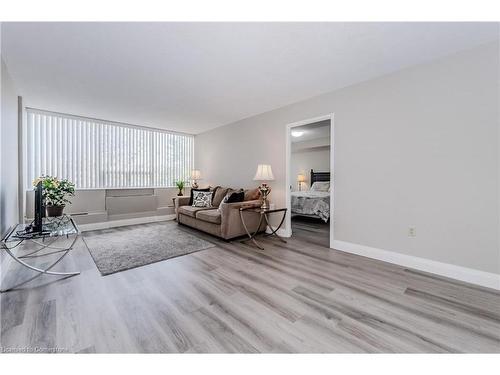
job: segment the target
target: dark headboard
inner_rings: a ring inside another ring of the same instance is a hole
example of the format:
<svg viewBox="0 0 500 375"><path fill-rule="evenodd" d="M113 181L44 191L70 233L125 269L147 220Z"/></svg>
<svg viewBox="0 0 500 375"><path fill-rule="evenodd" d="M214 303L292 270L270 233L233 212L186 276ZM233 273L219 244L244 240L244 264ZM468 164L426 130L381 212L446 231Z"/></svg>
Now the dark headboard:
<svg viewBox="0 0 500 375"><path fill-rule="evenodd" d="M312 168L310 172L310 181L311 187L313 183L319 181L330 181L330 172L314 172Z"/></svg>

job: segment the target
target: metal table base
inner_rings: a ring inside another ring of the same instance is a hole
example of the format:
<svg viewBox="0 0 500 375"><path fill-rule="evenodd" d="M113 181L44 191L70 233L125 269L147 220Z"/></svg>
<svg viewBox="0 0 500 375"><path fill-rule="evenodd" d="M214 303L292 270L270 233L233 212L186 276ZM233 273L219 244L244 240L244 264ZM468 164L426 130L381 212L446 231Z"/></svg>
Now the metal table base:
<svg viewBox="0 0 500 375"><path fill-rule="evenodd" d="M287 242L276 233L281 227L285 219L287 210L286 208L281 209L269 210L259 210L259 209L243 207L239 211L242 224L249 238L241 240L242 243L252 241L259 249L264 250L264 248L255 238L259 231L261 227L263 220L265 220L267 226L271 229L271 233L265 233L264 236L273 236L279 239L281 242L285 243ZM252 212L260 215L259 223L254 233L250 233L244 219L243 212L246 211ZM283 214L282 218L278 226L274 230L269 223L268 214L276 213L281 211Z"/></svg>
<svg viewBox="0 0 500 375"><path fill-rule="evenodd" d="M9 247L6 242L2 242L2 249L5 250L8 255L24 267L36 272L36 274L28 279L7 288L0 289L0 293L7 292L18 288L30 282L44 274L56 276L65 276L70 277L80 274L80 272L59 272L51 271L51 269L63 260L73 247L78 238L78 232L73 234L74 238L73 239L68 247L57 247L52 245L59 239L64 237L69 240L69 235L50 237L46 237L46 239L54 239L47 244L37 241L41 238L20 238L16 241L12 241L8 243L15 243L14 245ZM57 253L63 253L53 262L42 269L29 264L24 260L31 258L46 256ZM31 242L40 247L40 248L21 256L16 255L13 250L16 248L20 248L25 242ZM40 254L40 252L45 249L55 249L55 251ZM16 228L15 226L6 237L7 238L13 233ZM41 241L45 241L44 237Z"/></svg>

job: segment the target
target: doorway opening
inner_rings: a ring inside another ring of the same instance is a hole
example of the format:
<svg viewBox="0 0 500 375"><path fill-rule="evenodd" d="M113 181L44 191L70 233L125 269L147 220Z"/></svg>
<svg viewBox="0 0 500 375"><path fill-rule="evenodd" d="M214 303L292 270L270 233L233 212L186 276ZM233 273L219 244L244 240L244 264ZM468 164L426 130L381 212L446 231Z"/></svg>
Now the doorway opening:
<svg viewBox="0 0 500 375"><path fill-rule="evenodd" d="M289 214L287 216L287 229L289 236L296 236L313 244L325 247L332 247L334 236L334 217L333 213L334 195L333 163L334 137L333 114L289 124L287 128L286 183L286 202Z"/></svg>

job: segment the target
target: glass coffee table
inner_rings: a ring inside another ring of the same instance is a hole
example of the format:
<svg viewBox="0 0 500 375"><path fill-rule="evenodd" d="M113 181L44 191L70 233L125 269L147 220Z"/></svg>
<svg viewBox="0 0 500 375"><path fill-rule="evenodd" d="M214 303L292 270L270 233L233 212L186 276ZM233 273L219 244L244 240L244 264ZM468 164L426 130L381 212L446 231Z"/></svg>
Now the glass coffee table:
<svg viewBox="0 0 500 375"><path fill-rule="evenodd" d="M26 280L5 289L1 289L0 292L6 292L17 288L35 279L43 274L62 276L72 276L80 274L80 272L61 272L49 271L66 256L73 247L78 237L79 231L77 226L71 217L66 214L60 217L50 218L44 218L42 232L38 233L26 233L27 224L19 224L11 228L1 242L1 248L18 263L27 268L36 272L34 276ZM46 256L61 253L61 256L47 266L42 269L29 264L26 261L31 258ZM66 246L55 246L56 243L62 239L66 239L68 243ZM21 255L16 255L13 250L15 249L18 254L20 249L21 251L28 246L30 251ZM42 250L49 250L48 252Z"/></svg>
<svg viewBox="0 0 500 375"><path fill-rule="evenodd" d="M249 206L248 207L243 206L239 210L241 220L244 228L249 238L241 241L242 242L246 242L251 241L260 249L264 250L264 248L255 238L258 233L264 220L266 224L271 230L271 233L265 233L264 236L273 236L277 238L282 242L287 243L284 239L277 234L278 231L281 227L285 219L287 211L287 208L267 209L262 209L261 207ZM254 215L260 215L259 223L255 232L254 233L250 233L247 226L245 221L245 217L244 213L248 213ZM269 222L269 215L275 213L282 214L281 220L278 226L273 229Z"/></svg>

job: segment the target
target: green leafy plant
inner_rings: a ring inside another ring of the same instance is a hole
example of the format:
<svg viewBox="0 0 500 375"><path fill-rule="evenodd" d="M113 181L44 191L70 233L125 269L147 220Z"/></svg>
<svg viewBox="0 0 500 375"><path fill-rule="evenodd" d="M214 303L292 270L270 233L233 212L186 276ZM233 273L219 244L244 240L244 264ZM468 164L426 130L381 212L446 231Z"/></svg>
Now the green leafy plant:
<svg viewBox="0 0 500 375"><path fill-rule="evenodd" d="M63 206L67 203L71 203L72 202L66 198L69 196L74 196L75 191L75 187L73 183L66 179L59 180L57 177L47 176L41 176L33 181L33 186L36 187L41 180L42 184L42 194L44 205L49 206Z"/></svg>
<svg viewBox="0 0 500 375"><path fill-rule="evenodd" d="M176 181L174 182L177 188L181 191L184 189L186 182L184 181Z"/></svg>
<svg viewBox="0 0 500 375"><path fill-rule="evenodd" d="M180 196L182 195L183 190L186 185L186 182L184 181L178 180L180 181L174 181L175 186L177 187L179 191L177 195Z"/></svg>

